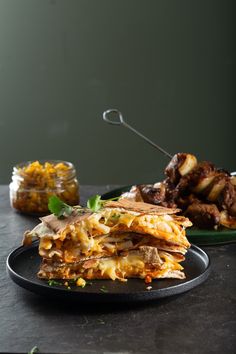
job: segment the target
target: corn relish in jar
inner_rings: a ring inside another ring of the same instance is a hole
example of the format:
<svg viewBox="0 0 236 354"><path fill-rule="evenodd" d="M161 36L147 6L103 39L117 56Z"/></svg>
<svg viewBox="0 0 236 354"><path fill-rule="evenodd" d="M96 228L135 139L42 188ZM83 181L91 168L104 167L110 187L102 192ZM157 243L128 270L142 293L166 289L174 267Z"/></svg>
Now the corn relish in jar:
<svg viewBox="0 0 236 354"><path fill-rule="evenodd" d="M12 207L21 212L33 215L44 215L48 213L48 200L51 195L56 195L66 203L73 206L79 204L79 186L75 169L72 163L63 161L52 160L47 162L43 161L26 162L17 165L13 168L12 181L10 184L10 199Z"/></svg>

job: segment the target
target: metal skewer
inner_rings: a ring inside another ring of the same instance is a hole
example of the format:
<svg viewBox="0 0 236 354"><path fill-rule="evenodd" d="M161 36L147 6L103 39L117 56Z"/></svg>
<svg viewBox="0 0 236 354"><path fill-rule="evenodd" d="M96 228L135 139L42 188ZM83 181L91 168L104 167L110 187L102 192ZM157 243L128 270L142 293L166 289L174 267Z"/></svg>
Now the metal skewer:
<svg viewBox="0 0 236 354"><path fill-rule="evenodd" d="M170 158L174 157L173 156L152 141L134 128L129 125L129 124L125 122L121 112L119 110L115 109L110 109L103 112L103 120L108 123L114 125L122 125L130 130L142 138L151 145L158 149L159 151L165 155ZM109 114L114 114L118 115L118 120L112 120L108 118Z"/></svg>

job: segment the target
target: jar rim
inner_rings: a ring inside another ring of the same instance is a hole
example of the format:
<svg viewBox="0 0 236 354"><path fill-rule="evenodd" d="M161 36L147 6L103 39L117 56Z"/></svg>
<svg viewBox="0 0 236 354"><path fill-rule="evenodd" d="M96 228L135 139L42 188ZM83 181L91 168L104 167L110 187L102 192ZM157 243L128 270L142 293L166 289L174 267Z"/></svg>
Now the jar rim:
<svg viewBox="0 0 236 354"><path fill-rule="evenodd" d="M60 163L61 163L67 166L68 168L67 173L69 174L62 176L64 175L52 175L58 182L59 183L63 181L68 181L74 178L76 178L76 171L75 166L71 162L60 160L35 160L33 161L25 161L17 164L13 167L12 178L14 180L18 180L20 181L27 177L28 173L24 171L24 167L26 167L35 162L39 162L39 164L43 166L46 163L50 163L54 166ZM34 184L37 185L37 183Z"/></svg>
<svg viewBox="0 0 236 354"><path fill-rule="evenodd" d="M73 163L68 161L60 160L56 160L52 159L48 160L44 159L39 159L37 160L30 160L21 162L16 164L13 168L21 168L29 165L35 162L39 162L40 164L51 163L55 165L59 163L63 163L67 165L72 169L75 169L75 167Z"/></svg>

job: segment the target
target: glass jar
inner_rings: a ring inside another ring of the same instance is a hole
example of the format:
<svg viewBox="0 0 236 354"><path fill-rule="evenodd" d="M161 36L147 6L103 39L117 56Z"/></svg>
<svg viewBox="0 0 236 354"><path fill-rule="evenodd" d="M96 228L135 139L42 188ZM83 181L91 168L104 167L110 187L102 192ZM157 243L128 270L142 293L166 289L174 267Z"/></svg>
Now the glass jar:
<svg viewBox="0 0 236 354"><path fill-rule="evenodd" d="M20 212L32 215L44 215L49 213L48 206L48 200L50 196L55 195L57 196L66 203L73 206L79 204L79 184L76 176L76 172L73 164L69 162L57 160L51 160L49 161L44 161L24 162L17 165L13 168L12 181L10 184L10 198L11 206Z"/></svg>

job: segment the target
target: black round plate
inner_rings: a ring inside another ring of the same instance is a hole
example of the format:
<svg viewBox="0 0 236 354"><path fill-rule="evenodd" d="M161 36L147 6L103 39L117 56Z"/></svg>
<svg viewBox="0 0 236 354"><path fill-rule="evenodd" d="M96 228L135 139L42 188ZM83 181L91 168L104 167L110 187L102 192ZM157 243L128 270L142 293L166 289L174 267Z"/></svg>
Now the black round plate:
<svg viewBox="0 0 236 354"><path fill-rule="evenodd" d="M187 228L186 233L187 237L190 242L200 246L216 245L221 244L236 243L236 230L234 229L227 229L227 228L216 230L209 230L193 228ZM115 197L119 197L121 194L129 191L131 187L131 185L127 186L121 187L120 188L112 190L102 195L101 198L104 200L110 199Z"/></svg>
<svg viewBox="0 0 236 354"><path fill-rule="evenodd" d="M151 283L152 289L147 291L147 284L141 279L130 279L126 282L107 280L92 280L92 285L87 285L83 288L73 285L70 290L63 285L48 285L47 281L37 278L37 273L39 269L41 258L38 254L38 240L29 247L22 246L11 252L7 259L7 269L10 276L15 283L24 288L37 294L62 298L66 300L74 299L83 302L116 302L141 301L161 298L182 293L187 291L195 287L205 281L209 274L210 268L210 261L208 255L198 247L193 245L187 252L185 261L183 263L186 279L182 280L174 279L163 279L155 280Z"/></svg>

